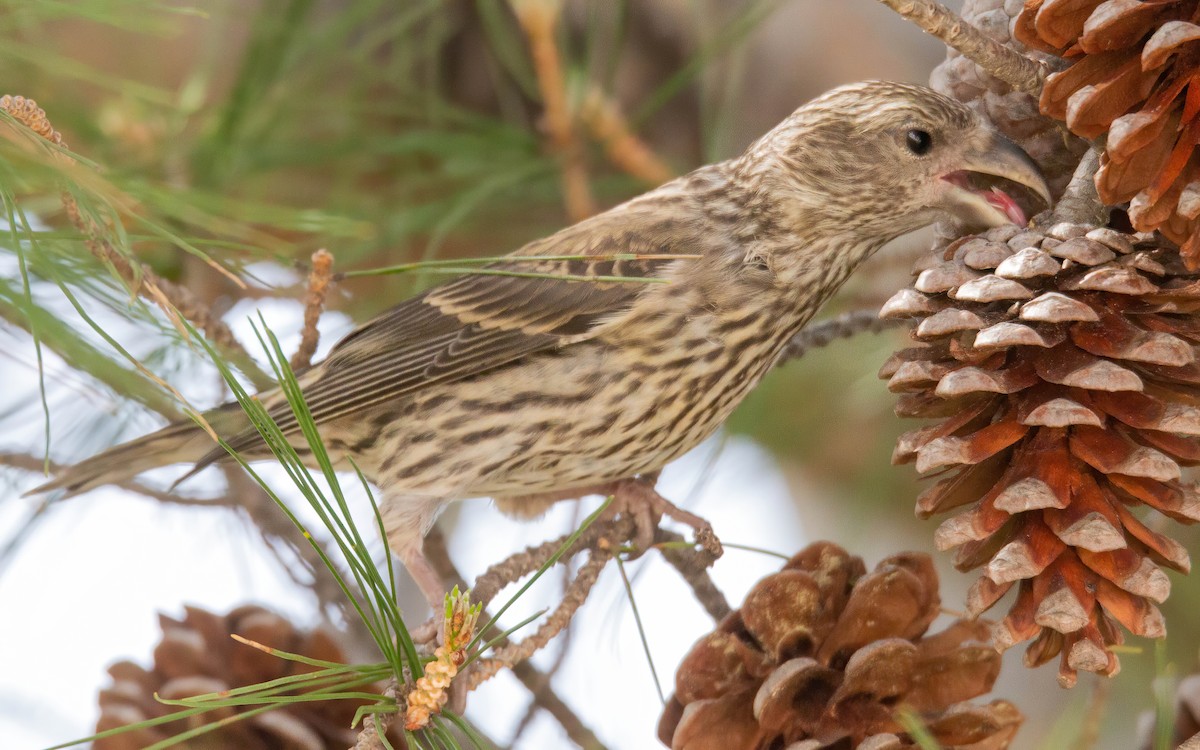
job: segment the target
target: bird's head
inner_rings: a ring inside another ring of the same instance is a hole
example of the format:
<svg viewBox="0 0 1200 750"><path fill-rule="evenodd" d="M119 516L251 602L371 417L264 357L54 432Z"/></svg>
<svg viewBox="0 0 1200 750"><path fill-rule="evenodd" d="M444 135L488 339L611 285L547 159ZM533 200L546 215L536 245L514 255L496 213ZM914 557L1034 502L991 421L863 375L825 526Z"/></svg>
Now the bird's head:
<svg viewBox="0 0 1200 750"><path fill-rule="evenodd" d="M1025 226L1029 213L1041 203L1050 206L1050 192L1035 162L1018 146L1003 136L969 107L923 86L872 81L840 87L806 104L750 148L740 161L756 174L788 221L803 225L819 222L832 231L853 233L864 238L886 240L940 220L952 219L969 228L986 228L1011 222Z"/></svg>

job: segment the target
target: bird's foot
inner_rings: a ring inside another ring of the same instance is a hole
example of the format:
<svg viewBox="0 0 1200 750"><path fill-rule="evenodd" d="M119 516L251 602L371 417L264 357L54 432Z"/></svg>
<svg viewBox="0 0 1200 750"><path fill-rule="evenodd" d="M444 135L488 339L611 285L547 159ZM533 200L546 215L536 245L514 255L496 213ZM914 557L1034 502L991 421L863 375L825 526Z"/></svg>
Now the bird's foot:
<svg viewBox="0 0 1200 750"><path fill-rule="evenodd" d="M694 531L696 542L715 559L723 555L723 549L709 522L694 513L680 509L657 492L654 485L658 477L657 473L641 477L619 480L606 489L613 499L607 514L628 516L634 521L635 527L633 542L639 555L652 546L661 518L665 516L691 527Z"/></svg>

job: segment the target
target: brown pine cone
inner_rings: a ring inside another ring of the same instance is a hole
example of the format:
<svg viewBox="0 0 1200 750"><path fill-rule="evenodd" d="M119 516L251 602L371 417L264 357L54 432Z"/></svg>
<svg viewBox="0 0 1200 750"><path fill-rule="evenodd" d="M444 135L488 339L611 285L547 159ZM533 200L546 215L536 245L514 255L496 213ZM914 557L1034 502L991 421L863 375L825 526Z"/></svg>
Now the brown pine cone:
<svg viewBox="0 0 1200 750"><path fill-rule="evenodd" d="M314 668L280 658L232 640L232 633L271 647L327 661L346 662L344 654L333 638L323 631L301 632L280 616L256 606L244 606L222 616L188 606L182 621L160 614L163 637L154 650L154 666L150 671L128 661L118 662L108 669L114 683L100 692L100 717L95 731L100 732L167 715L181 709L158 702L154 696L177 699L249 685L309 671ZM227 725L176 746L184 749L235 748L249 750L341 750L354 745L358 733L350 725L362 701L341 700L297 703ZM120 734L94 741L94 750L136 750L208 723L235 715L240 709L229 708L145 729ZM397 750L406 747L400 732L389 732L389 739Z"/></svg>
<svg viewBox="0 0 1200 750"><path fill-rule="evenodd" d="M1027 0L1013 27L1016 38L1030 46L1068 59L1072 66L1049 77L1040 101L1041 112L1066 122L1071 131L1089 140L1107 134L1106 147L1096 182L1102 200L1110 206L1130 202L1130 221L1140 231L1158 230L1180 245L1191 267L1200 263L1200 160L1194 155L1200 139L1200 89L1190 88L1200 73L1200 0L1070 0Z"/></svg>
<svg viewBox="0 0 1200 750"><path fill-rule="evenodd" d="M917 747L897 718L903 709L913 712L945 750L1004 750L1023 719L1014 706L1002 700L982 706L965 702L989 691L1000 670L1000 655L986 643L987 627L978 622L958 621L939 633L924 635L940 611L937 576L927 554L905 553L886 558L868 575L863 562L832 543L815 543L793 557L780 572L758 581L741 608L724 619L715 631L696 642L676 673L676 691L659 722L659 739L674 750L759 750L787 747L791 750L847 749L894 750Z"/></svg>
<svg viewBox="0 0 1200 750"><path fill-rule="evenodd" d="M1088 147L1088 142L1065 133L1061 122L1040 114L1036 97L1021 91L1015 91L1006 83L990 75L969 59L952 49L948 49L946 60L934 68L929 80L932 87L970 105L985 115L1003 132L1019 144L1038 162L1054 194L1058 195L1065 189L1080 158ZM1034 58L1047 59L1050 55L1034 50L1027 50L1011 35L1012 22L1023 7L1021 0L965 0L960 13L963 19L992 38L1022 51Z"/></svg>
<svg viewBox="0 0 1200 750"><path fill-rule="evenodd" d="M1164 620L1155 605L1166 599L1171 584L1159 565L1187 573L1190 563L1186 549L1140 520L1143 505L1184 523L1200 521L1200 490L1180 481L1182 467L1200 463L1200 372L1195 345L1200 339L1200 276L1185 269L1178 251L1151 237L1062 223L1044 232L1008 226L958 241L929 259L912 288L901 291L886 304L881 316L917 318L913 336L922 345L896 353L880 371L899 398L897 414L940 420L901 437L893 458L898 463L916 461L916 469L942 478L917 501L918 517L959 510L936 531L939 549L957 547L956 564L963 571L983 566L983 574L968 594L968 614L978 617L1014 586L1019 591L1008 615L993 631L1000 650L1033 638L1025 662L1037 666L1061 654L1059 681L1073 686L1078 669L1113 675L1120 666L1110 647L1123 641L1118 623L1137 635L1155 638L1165 635Z"/></svg>

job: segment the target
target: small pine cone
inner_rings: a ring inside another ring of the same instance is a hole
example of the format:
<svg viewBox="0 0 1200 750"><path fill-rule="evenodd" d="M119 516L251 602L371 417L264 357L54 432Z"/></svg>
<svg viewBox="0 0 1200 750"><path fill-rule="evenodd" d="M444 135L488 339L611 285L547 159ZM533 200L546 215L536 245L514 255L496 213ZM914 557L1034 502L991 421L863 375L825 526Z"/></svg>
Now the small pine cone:
<svg viewBox="0 0 1200 750"><path fill-rule="evenodd" d="M714 632L697 641L676 672L676 691L659 722L659 739L674 750L765 750L769 748L891 750L918 747L898 719L902 711L911 711L946 750L1001 750L1007 748L1023 717L1004 700L981 706L965 702L989 691L1000 670L1000 655L986 643L987 626L961 619L933 636L924 634L940 610L937 575L927 554L905 553L883 559L869 575L862 561L833 544L821 542L802 550L777 573L758 581L741 608L725 618Z"/></svg>
<svg viewBox="0 0 1200 750"><path fill-rule="evenodd" d="M1071 131L1089 140L1108 134L1096 185L1102 200L1110 206L1128 202L1131 224L1140 231L1159 231L1180 245L1191 268L1200 263L1200 159L1193 155L1200 140L1200 92L1190 86L1200 73L1200 0L1159 0L1151 3L1132 0L1027 0L1014 25L1014 36L1029 46L1068 59L1070 67L1049 77L1039 104L1043 113L1066 122Z"/></svg>
<svg viewBox="0 0 1200 750"><path fill-rule="evenodd" d="M1182 680L1178 685L1175 693L1174 718L1171 735L1170 747L1180 750L1197 750L1200 746L1200 675L1192 675ZM1154 711L1147 711L1140 716L1138 722L1138 749L1143 750L1155 750L1155 740L1156 718Z"/></svg>
<svg viewBox="0 0 1200 750"><path fill-rule="evenodd" d="M1040 114L1037 100L1033 95L1015 90L1005 82L992 76L969 59L953 49L948 49L946 60L933 69L930 79L932 87L971 106L983 114L1003 132L1019 144L1038 162L1054 194L1058 195L1065 189L1079 160L1088 147L1087 141L1064 134L1061 122ZM1012 22L1023 7L1023 0L965 0L960 13L964 20L994 39L1024 52L1035 59L1046 59L1051 57L1043 52L1027 50L1012 37Z"/></svg>
<svg viewBox="0 0 1200 750"><path fill-rule="evenodd" d="M895 463L915 461L918 472L937 472L941 480L922 494L917 503L918 517L967 508L940 525L935 538L940 549L958 548L955 563L962 571L984 567L967 600L972 618L991 608L1010 588L1018 589L1014 605L992 634L999 649L1032 639L1025 661L1033 667L1061 654L1059 681L1072 687L1078 669L1112 675L1120 666L1110 647L1123 641L1118 623L1136 635L1157 638L1166 634L1163 619L1155 604L1166 600L1171 584L1159 565L1187 573L1190 561L1184 547L1149 527L1138 510L1145 505L1186 524L1200 520L1200 490L1180 481L1182 467L1200 463L1200 370L1195 347L1200 338L1200 275L1187 271L1177 251L1148 235L1129 236L1110 229L1059 224L1044 232L1008 226L958 241L926 261L913 287L901 291L884 306L881 317L915 317L917 347L897 352L880 371L899 398L898 415L941 420L901 436L894 454Z"/></svg>
<svg viewBox="0 0 1200 750"><path fill-rule="evenodd" d="M155 695L174 700L253 684L314 670L232 640L232 633L264 645L326 661L346 662L339 645L325 631L301 632L283 618L257 606L243 606L223 616L188 606L182 621L160 614L163 637L154 650L154 667L148 670L126 660L108 668L114 683L99 693L100 715L95 731L100 732L171 714L181 708L157 702ZM361 700L300 702L227 725L176 746L187 749L232 748L251 750L341 750L354 745L358 733L350 726ZM240 709L228 708L149 728L120 734L94 741L93 750L135 750L211 722L237 714ZM389 732L389 739L398 750L406 747L400 732Z"/></svg>
<svg viewBox="0 0 1200 750"><path fill-rule="evenodd" d="M21 96L3 95L0 99L0 108L28 127L40 136L54 143L65 147L61 135L53 129L44 111L38 106L34 100Z"/></svg>

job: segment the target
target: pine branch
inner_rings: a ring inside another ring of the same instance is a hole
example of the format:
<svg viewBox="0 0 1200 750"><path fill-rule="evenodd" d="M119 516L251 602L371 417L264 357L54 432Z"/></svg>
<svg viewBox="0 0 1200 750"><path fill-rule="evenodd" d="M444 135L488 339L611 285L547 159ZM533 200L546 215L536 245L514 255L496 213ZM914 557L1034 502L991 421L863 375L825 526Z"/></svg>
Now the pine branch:
<svg viewBox="0 0 1200 750"><path fill-rule="evenodd" d="M604 745L579 717L554 691L547 676L527 661L513 664L511 671L530 692L533 702L553 717L562 727L570 739L585 750L606 750ZM463 577L450 557L445 544L445 537L438 528L434 527L426 538L425 547L426 557L445 581L464 581ZM481 622L492 622L485 605ZM478 581L473 593L477 601L485 601L480 597ZM510 642L504 637L495 645L503 647ZM534 549L539 550L554 542L549 542ZM598 522L591 527L590 531L604 522ZM632 532L632 523L627 527ZM536 570L540 564L531 569Z"/></svg>
<svg viewBox="0 0 1200 750"><path fill-rule="evenodd" d="M776 364L782 364L790 360L804 356L809 350L826 346L836 339L849 338L864 332L876 333L901 325L903 321L878 318L878 310L854 310L831 319L811 324L796 334L783 351Z"/></svg>
<svg viewBox="0 0 1200 750"><path fill-rule="evenodd" d="M486 607L499 591L509 584L535 572L554 556L570 538L571 533L558 538L528 548L492 565L477 578L471 590L475 600ZM597 521L584 531L574 543L561 555L564 560L584 550L597 550L604 546L615 548L619 542L629 539L635 531L634 521L626 516L613 519Z"/></svg>
<svg viewBox="0 0 1200 750"><path fill-rule="evenodd" d="M586 726L576 713L559 697L543 674L526 661L512 666L512 672L530 692L534 702L554 718L564 730L568 737L583 750L606 750L606 747L590 728Z"/></svg>
<svg viewBox="0 0 1200 750"><path fill-rule="evenodd" d="M573 117L568 105L566 87L561 57L554 31L562 12L562 0L509 0L527 38L539 88L545 108L545 126L552 149L560 161L563 192L568 216L573 223L595 214L596 210L584 159L585 155L577 134Z"/></svg>
<svg viewBox="0 0 1200 750"><path fill-rule="evenodd" d="M1049 70L1043 65L1018 51L989 37L940 3L933 0L878 0L900 15L973 61L990 74L1017 89L1039 97Z"/></svg>
<svg viewBox="0 0 1200 750"><path fill-rule="evenodd" d="M581 113L581 118L595 139L601 143L609 160L620 169L650 185L656 186L671 180L676 176L666 162L653 151L647 143L634 134L627 119L613 100L598 89L593 88L586 97Z"/></svg>
<svg viewBox="0 0 1200 750"><path fill-rule="evenodd" d="M526 660L542 648L565 628L586 600L603 569L613 557L612 549L599 548L590 551L588 560L579 570L558 607L543 622L535 633L519 643L510 643L495 649L493 658L481 660L469 674L466 688L471 691L503 670Z"/></svg>
<svg viewBox="0 0 1200 750"><path fill-rule="evenodd" d="M387 745L381 737L386 734L392 723L398 717L398 712L379 712L368 714L363 720L363 727L358 736L355 745L348 750L387 750ZM395 679L389 680L382 694L382 697L398 701L398 684Z"/></svg>
<svg viewBox="0 0 1200 750"><path fill-rule="evenodd" d="M712 556L701 550L678 545L686 540L680 534L660 529L656 536L656 543L665 560L675 568L692 589L697 600L714 620L718 622L725 618L732 610L725 596L715 584L707 571L713 561Z"/></svg>

